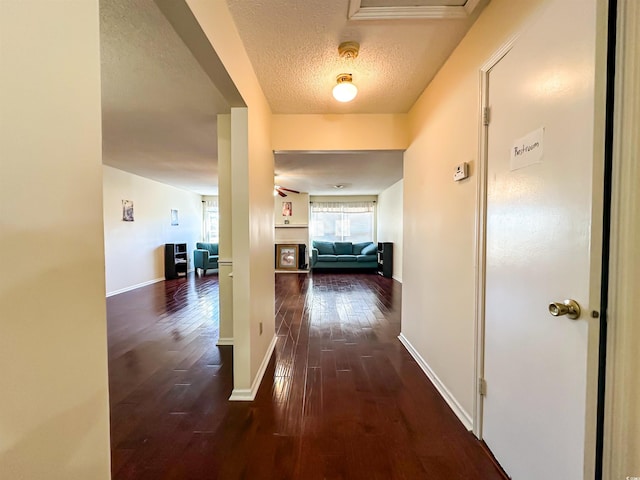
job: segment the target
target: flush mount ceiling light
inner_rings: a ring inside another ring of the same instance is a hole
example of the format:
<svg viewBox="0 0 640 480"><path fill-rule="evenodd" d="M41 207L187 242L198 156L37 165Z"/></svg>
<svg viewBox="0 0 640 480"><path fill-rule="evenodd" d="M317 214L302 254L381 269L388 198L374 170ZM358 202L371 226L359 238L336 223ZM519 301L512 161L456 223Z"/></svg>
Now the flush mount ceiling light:
<svg viewBox="0 0 640 480"><path fill-rule="evenodd" d="M356 96L358 91L356 86L352 82L353 78L351 73L340 73L336 79L337 83L333 90L333 95L335 99L341 102L348 102L353 100ZM356 42L342 42L338 48L338 50L340 57L349 60L353 60L358 56L359 48L359 44Z"/></svg>
<svg viewBox="0 0 640 480"><path fill-rule="evenodd" d="M337 85L333 89L333 97L337 100L341 102L349 102L353 100L356 96L358 91L356 86L352 82L352 74L341 74L337 76Z"/></svg>

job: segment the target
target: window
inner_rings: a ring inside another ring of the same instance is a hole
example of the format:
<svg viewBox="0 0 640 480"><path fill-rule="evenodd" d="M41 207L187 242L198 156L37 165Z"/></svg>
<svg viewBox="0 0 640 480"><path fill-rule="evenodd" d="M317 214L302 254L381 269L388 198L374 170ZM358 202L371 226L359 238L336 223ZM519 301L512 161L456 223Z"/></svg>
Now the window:
<svg viewBox="0 0 640 480"><path fill-rule="evenodd" d="M311 236L312 240L335 241L349 241L354 243L368 241L374 241L374 228L375 202L312 202L311 207Z"/></svg>
<svg viewBox="0 0 640 480"><path fill-rule="evenodd" d="M219 217L218 200L217 199L211 200L203 201L203 241L209 243L219 243Z"/></svg>

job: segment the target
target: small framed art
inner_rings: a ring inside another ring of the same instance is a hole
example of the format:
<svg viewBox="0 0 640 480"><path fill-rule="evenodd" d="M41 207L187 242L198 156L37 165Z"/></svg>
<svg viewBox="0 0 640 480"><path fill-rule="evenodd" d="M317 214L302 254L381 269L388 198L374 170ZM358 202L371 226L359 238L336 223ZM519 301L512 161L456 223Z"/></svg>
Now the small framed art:
<svg viewBox="0 0 640 480"><path fill-rule="evenodd" d="M134 208L133 201L129 200L122 200L122 221L129 222L133 222L134 220Z"/></svg>
<svg viewBox="0 0 640 480"><path fill-rule="evenodd" d="M277 259L277 265L276 263L278 269L291 269L296 270L298 267L298 245L289 245L279 244L276 251Z"/></svg>

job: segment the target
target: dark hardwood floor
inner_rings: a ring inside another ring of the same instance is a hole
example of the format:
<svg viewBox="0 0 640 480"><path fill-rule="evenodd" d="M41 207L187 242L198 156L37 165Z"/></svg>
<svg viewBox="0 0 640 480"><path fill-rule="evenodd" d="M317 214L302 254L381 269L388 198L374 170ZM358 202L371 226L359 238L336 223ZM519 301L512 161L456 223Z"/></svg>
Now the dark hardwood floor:
<svg viewBox="0 0 640 480"><path fill-rule="evenodd" d="M480 444L457 419L398 340L400 329L401 284L374 274L276 274L276 350L254 402L228 402L232 387L232 347L215 347L218 331L218 284L216 275L165 281L107 299L111 420L112 475L114 479L357 479L504 480Z"/></svg>

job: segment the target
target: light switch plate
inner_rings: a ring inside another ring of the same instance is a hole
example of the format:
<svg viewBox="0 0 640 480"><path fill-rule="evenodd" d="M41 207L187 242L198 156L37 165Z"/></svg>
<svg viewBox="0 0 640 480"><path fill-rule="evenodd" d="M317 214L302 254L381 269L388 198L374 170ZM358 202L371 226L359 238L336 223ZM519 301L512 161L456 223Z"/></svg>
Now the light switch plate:
<svg viewBox="0 0 640 480"><path fill-rule="evenodd" d="M453 177L454 181L459 181L468 177L468 163L466 162L460 163L462 164L457 165Z"/></svg>

